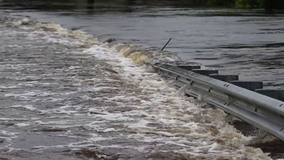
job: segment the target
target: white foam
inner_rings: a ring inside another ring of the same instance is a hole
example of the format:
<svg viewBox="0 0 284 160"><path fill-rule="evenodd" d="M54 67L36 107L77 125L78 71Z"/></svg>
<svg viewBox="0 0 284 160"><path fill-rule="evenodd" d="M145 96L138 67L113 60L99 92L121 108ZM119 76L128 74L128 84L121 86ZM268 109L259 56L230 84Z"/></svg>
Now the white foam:
<svg viewBox="0 0 284 160"><path fill-rule="evenodd" d="M136 66L131 60L124 57L113 49L109 49L103 46L93 46L93 47L84 51L84 53L90 54L99 59L102 59L113 66L123 77L127 81L131 80L133 84L142 89L142 93L150 100L142 100L140 106L136 106L136 107L145 111L140 111L138 110L129 112L128 115L139 114L146 118L141 119L135 123L125 123L126 127L131 130L141 134L147 133L147 135L150 133L162 136L169 138L156 138L149 136L150 141L163 141L168 144L183 146L185 146L169 139L177 137L175 136L195 137L196 141L202 141L195 144L199 146L193 147L194 152L188 150L188 153L198 155L201 151L205 151L216 156L231 156L237 150L241 157L246 157L248 150L245 145L252 137L246 137L241 134L234 128L223 121L225 117L222 111L214 111L209 109L208 113L212 111L212 115L209 113L208 117L211 117L211 122L207 124L193 122L196 118L194 114L202 116L200 113L206 109L198 108L197 102L190 98L182 97L179 95L175 89L168 87L167 83L154 73L147 73L145 68ZM224 146L219 146L221 145L214 141L215 137L211 136L210 132L214 133L214 128L211 132L209 129L211 125L215 127L217 136L226 142L225 145L237 147L235 150L223 150ZM166 130L159 130L155 127L147 126L153 121L162 126L168 126L173 128L173 133ZM117 120L126 115L118 114L121 116L112 116L115 115L106 113L106 115L97 115L95 116L108 117L113 117L105 120ZM123 96L118 96L108 99L109 100L116 101L120 99L127 102L130 98ZM255 157L262 157L265 159L269 157L256 149L251 152L256 153ZM178 129L182 130L180 132L187 129L189 131L184 133L174 132ZM186 143L193 143L183 138L180 138ZM218 119L216 116L223 117ZM192 115L187 115L187 113L193 114ZM208 139L205 141L201 139Z"/></svg>
<svg viewBox="0 0 284 160"><path fill-rule="evenodd" d="M244 146L251 139L237 132L238 131L224 121L224 113L218 110L199 108L197 102L191 98L180 96L176 90L168 86L167 82L163 80L160 76L154 73L148 73L145 66L139 67L134 64L130 59L124 57L113 48L109 48L102 44L99 44L96 40L85 33L80 31L73 31L63 28L57 24L37 23L34 27L51 31L37 31L29 35L30 40L37 39L40 34L42 39L50 43L60 43L65 45L78 46L82 45L97 44L86 50L82 53L94 56L95 59L103 60L112 66L119 74L122 82L131 84L135 87L139 88L142 92L133 92L133 96L128 96L118 95L110 98L106 97L93 98L93 100L98 100L106 102L115 102L120 105L115 107L120 107L125 106L130 107L134 107L135 109L123 112L107 112L108 106L101 106L101 108L89 108L88 113L82 114L78 113L77 109L82 106L71 106L67 104L60 108L42 111L42 113L62 113L67 114L67 118L72 115L78 120L66 120L50 121L44 122L40 120L35 121L36 124L43 125L48 125L64 127L85 127L91 131L107 133L111 132L122 131L129 133L128 137L136 138L135 141L147 142L151 143L157 142L157 146L161 147L176 146L183 147L183 149L173 151L180 153L187 153L191 155L207 157L226 156L238 159L270 159L261 150ZM61 148L68 147L75 148L94 145L94 142L104 141L124 136L119 134L112 137L103 137L98 134L88 134L92 137L83 141L69 144L70 145L46 146L34 146L40 150L50 148ZM4 96L18 96L30 100L31 96L39 95L39 93L27 92L22 94L7 94ZM97 143L96 147L105 148L135 148L136 146L109 145L104 146ZM83 89L98 92L109 87L96 85L96 87ZM26 20L16 21L11 24L17 26L30 22ZM79 121L80 118L92 119L88 125L83 120ZM115 124L119 123L123 128L121 129L108 124ZM141 152L146 152L144 146L136 148ZM33 106L25 106L26 109L34 110ZM8 33L5 35L12 34L27 34L25 33ZM19 123L19 127L27 124ZM94 64L94 68L99 69L99 67ZM73 136L68 131L67 136ZM223 143L217 143L218 138ZM20 66L6 66L16 68ZM93 115L89 112L98 112ZM170 62L174 59L167 58ZM55 33L61 36L55 36L54 33ZM41 96L49 95L46 93ZM81 86L79 82L78 89ZM88 99L87 96L82 98Z"/></svg>
<svg viewBox="0 0 284 160"><path fill-rule="evenodd" d="M30 126L32 124L29 122L25 123L16 123L15 125L19 127L23 127Z"/></svg>
<svg viewBox="0 0 284 160"><path fill-rule="evenodd" d="M6 106L6 108L22 108L29 111L34 111L41 112L41 110L39 110L31 105L14 105L10 106ZM19 121L26 121L29 119L21 118L0 118L0 120L4 120Z"/></svg>

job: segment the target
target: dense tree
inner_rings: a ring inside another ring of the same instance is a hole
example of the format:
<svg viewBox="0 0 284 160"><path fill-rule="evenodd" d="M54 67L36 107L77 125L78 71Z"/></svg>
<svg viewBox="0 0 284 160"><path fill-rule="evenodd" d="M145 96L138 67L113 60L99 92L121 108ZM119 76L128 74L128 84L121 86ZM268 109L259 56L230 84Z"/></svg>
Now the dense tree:
<svg viewBox="0 0 284 160"><path fill-rule="evenodd" d="M284 9L284 0L207 0L207 5L210 6L233 6L239 8L265 8L265 9L268 13L272 13L273 9Z"/></svg>
<svg viewBox="0 0 284 160"><path fill-rule="evenodd" d="M236 0L235 2L235 6L239 8L255 8L262 7L263 5L263 0Z"/></svg>
<svg viewBox="0 0 284 160"><path fill-rule="evenodd" d="M284 8L284 1L282 0L206 0L206 4L209 6L233 6L239 8L263 8L263 7L267 10L265 11L271 12L273 8ZM187 0L191 2L193 1L197 1L195 0ZM204 2L204 0L200 0L200 2Z"/></svg>
<svg viewBox="0 0 284 160"><path fill-rule="evenodd" d="M208 0L207 3L208 6L232 6L233 5L235 0Z"/></svg>

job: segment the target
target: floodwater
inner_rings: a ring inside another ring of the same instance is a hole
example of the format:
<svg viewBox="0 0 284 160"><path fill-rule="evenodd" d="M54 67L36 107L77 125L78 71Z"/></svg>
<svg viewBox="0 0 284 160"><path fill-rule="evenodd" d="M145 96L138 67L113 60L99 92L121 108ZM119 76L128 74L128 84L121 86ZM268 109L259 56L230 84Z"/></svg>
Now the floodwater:
<svg viewBox="0 0 284 160"><path fill-rule="evenodd" d="M194 61L206 66L220 70L225 74L239 74L242 80L251 80L264 81L266 87L281 89L284 82L283 71L283 54L284 17L281 13L271 16L262 14L260 10L215 9L197 8L192 8L192 6L181 1L174 3L170 1L134 1L130 0L112 1L89 1L89 4L84 1L41 1L34 0L29 2L19 1L1 0L0 7L7 10L15 15L27 15L45 21L58 23L68 28L84 30L98 38L102 41L112 38L129 43L134 43L147 50L159 50L166 42L170 38L174 38L168 46L166 50L176 53L183 61L190 62Z"/></svg>
<svg viewBox="0 0 284 160"><path fill-rule="evenodd" d="M282 47L283 19L282 15L272 16L265 16L256 11L227 9L188 8L187 4L179 5L161 1L155 8L151 6L152 1L117 1L113 2L89 1L89 4L71 0L63 3L56 1L11 1L1 0L0 5L0 46L1 52L0 73L0 159L24 159L28 160L67 159L199 159L270 159L267 155L274 150L265 148L261 150L259 144L276 140L270 137L262 139L254 139L250 136L244 136L228 123L230 117L223 112L205 105L193 98L180 95L178 91L169 87L170 84L148 68L134 64L131 59L126 58L114 48L100 42L113 38L117 41L136 45L145 50L159 50L170 37L174 38L166 50L176 53L180 61L193 62L222 70L223 73L240 74L242 79L262 80L271 87L280 87L283 82L281 51ZM27 15L37 20L22 18ZM57 24L42 23L42 21L53 22ZM275 156L274 158L282 157L281 153Z"/></svg>

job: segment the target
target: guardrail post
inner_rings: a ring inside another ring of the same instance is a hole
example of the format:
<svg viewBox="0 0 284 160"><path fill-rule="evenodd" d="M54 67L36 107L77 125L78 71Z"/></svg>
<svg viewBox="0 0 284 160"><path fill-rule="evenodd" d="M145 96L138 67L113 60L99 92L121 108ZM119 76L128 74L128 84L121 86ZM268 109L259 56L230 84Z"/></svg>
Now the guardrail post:
<svg viewBox="0 0 284 160"><path fill-rule="evenodd" d="M212 74L210 75L209 76L209 77L217 79L225 82L229 82L239 80L239 76L237 75L222 75L216 74Z"/></svg>
<svg viewBox="0 0 284 160"><path fill-rule="evenodd" d="M190 71L194 69L200 69L201 67L202 66L198 66L184 65L178 65L177 67L187 70L191 70Z"/></svg>
<svg viewBox="0 0 284 160"><path fill-rule="evenodd" d="M256 92L270 97L273 98L283 101L284 101L284 90L280 90L266 89L257 89Z"/></svg>
<svg viewBox="0 0 284 160"><path fill-rule="evenodd" d="M257 89L262 89L263 87L263 82L259 82L245 81L231 81L230 83L234 84L235 85L249 90L254 91Z"/></svg>
<svg viewBox="0 0 284 160"><path fill-rule="evenodd" d="M192 73L193 72L203 75L208 76L211 74L218 74L218 70L214 70L200 69L192 69Z"/></svg>

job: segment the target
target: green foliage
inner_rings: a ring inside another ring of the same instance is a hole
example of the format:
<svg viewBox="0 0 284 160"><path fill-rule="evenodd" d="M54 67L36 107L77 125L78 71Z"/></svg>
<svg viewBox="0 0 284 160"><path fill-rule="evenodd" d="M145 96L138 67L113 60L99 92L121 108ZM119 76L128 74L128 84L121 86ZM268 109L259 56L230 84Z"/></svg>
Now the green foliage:
<svg viewBox="0 0 284 160"><path fill-rule="evenodd" d="M264 7L265 3L268 0L207 0L207 6L233 6L237 8L257 8ZM277 3L280 3L284 1L277 0L273 0Z"/></svg>
<svg viewBox="0 0 284 160"><path fill-rule="evenodd" d="M187 4L194 5L206 5L212 7L228 7L245 8L268 8L272 6L273 9L279 8L278 9L284 8L284 0L174 0L177 1L186 2ZM152 0L144 0L147 1L154 1ZM171 0L167 0L165 1L169 1Z"/></svg>
<svg viewBox="0 0 284 160"><path fill-rule="evenodd" d="M222 0L208 0L207 3L208 6L224 6L224 1Z"/></svg>
<svg viewBox="0 0 284 160"><path fill-rule="evenodd" d="M207 6L233 6L234 5L234 1L236 0L208 0L207 2Z"/></svg>
<svg viewBox="0 0 284 160"><path fill-rule="evenodd" d="M247 0L236 0L235 5L237 8L247 8L248 7Z"/></svg>
<svg viewBox="0 0 284 160"><path fill-rule="evenodd" d="M235 6L238 8L255 8L262 7L264 2L264 0L235 0Z"/></svg>

